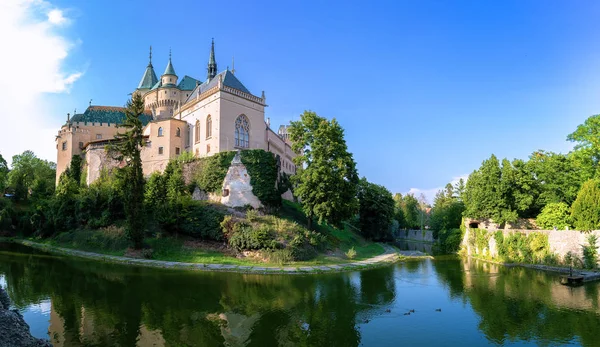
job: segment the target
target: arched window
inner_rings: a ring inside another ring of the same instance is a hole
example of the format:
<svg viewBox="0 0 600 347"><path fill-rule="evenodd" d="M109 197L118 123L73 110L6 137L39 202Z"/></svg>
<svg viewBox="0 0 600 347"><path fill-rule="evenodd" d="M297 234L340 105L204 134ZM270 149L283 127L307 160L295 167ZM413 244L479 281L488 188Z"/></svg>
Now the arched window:
<svg viewBox="0 0 600 347"><path fill-rule="evenodd" d="M159 127L158 132L158 136L161 137L163 136L163 128L161 127Z"/></svg>
<svg viewBox="0 0 600 347"><path fill-rule="evenodd" d="M212 120L211 115L208 115L206 121L206 137L207 139L211 137L212 135Z"/></svg>
<svg viewBox="0 0 600 347"><path fill-rule="evenodd" d="M235 147L249 148L249 136L250 124L248 119L244 114L238 116L235 122Z"/></svg>
<svg viewBox="0 0 600 347"><path fill-rule="evenodd" d="M181 131L179 127L176 129L176 137L181 137Z"/></svg>
<svg viewBox="0 0 600 347"><path fill-rule="evenodd" d="M197 144L200 140L200 124L199 120L197 120L195 126L195 141Z"/></svg>

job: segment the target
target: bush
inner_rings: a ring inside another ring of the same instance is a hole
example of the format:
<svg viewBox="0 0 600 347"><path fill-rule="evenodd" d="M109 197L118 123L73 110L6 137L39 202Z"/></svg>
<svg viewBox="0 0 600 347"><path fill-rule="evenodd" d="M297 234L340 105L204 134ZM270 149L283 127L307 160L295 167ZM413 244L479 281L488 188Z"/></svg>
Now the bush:
<svg viewBox="0 0 600 347"><path fill-rule="evenodd" d="M503 261L521 263L548 263L553 264L557 263L556 256L551 252L548 240L548 235L537 232L532 232L527 235L519 232L514 232L505 237L502 231L497 231L495 235L496 246L498 250L498 254Z"/></svg>
<svg viewBox="0 0 600 347"><path fill-rule="evenodd" d="M357 253L353 246L352 248L349 249L345 254L348 259L353 259L355 258L357 254Z"/></svg>
<svg viewBox="0 0 600 347"><path fill-rule="evenodd" d="M443 230L439 231L438 236L438 240L440 247L440 251L445 254L450 254L458 252L464 234L462 230L458 228L453 228L455 229Z"/></svg>
<svg viewBox="0 0 600 347"><path fill-rule="evenodd" d="M539 227L543 229L551 229L555 227L559 229L565 229L570 226L571 226L572 222L568 205L562 201L558 203L550 203L545 206L537 217L536 222Z"/></svg>
<svg viewBox="0 0 600 347"><path fill-rule="evenodd" d="M584 264L585 268L591 269L595 269L597 265L598 259L597 242L598 238L595 234L590 234L587 238L588 244L583 246L583 250Z"/></svg>
<svg viewBox="0 0 600 347"><path fill-rule="evenodd" d="M234 226L234 230L229 239L229 245L239 251L245 250L273 249L277 248L277 243L274 238L273 232L264 226L258 228L254 228L250 225L245 223L238 223Z"/></svg>
<svg viewBox="0 0 600 347"><path fill-rule="evenodd" d="M271 250L268 254L269 261L276 264L281 265L294 261L293 255L290 249L277 249L275 250Z"/></svg>
<svg viewBox="0 0 600 347"><path fill-rule="evenodd" d="M575 201L572 206L571 215L572 216L575 228L581 231L588 231L600 229L600 181L591 179L585 182L579 192Z"/></svg>

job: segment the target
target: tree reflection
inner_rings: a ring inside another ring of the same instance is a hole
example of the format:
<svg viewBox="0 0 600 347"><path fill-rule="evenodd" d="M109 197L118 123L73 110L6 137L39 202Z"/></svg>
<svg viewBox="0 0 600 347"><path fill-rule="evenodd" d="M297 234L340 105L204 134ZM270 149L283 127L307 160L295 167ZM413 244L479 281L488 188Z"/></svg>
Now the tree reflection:
<svg viewBox="0 0 600 347"><path fill-rule="evenodd" d="M389 267L352 274L332 274L315 276L247 275L227 273L202 273L119 266L77 259L55 257L15 244L0 244L0 274L5 276L9 295L17 307L25 307L50 297L52 305L50 328L50 337L55 346L140 346L144 345L169 346L270 346L359 345L361 337L357 329L357 318L381 313L381 305L389 305L395 298L393 267Z"/></svg>

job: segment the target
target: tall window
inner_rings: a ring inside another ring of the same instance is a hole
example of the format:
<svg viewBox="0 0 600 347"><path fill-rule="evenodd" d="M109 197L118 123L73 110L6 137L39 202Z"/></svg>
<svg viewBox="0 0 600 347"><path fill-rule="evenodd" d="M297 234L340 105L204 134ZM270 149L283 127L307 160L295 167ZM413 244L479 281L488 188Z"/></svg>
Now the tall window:
<svg viewBox="0 0 600 347"><path fill-rule="evenodd" d="M158 132L158 136L161 137L163 136L163 128L161 127L159 127Z"/></svg>
<svg viewBox="0 0 600 347"><path fill-rule="evenodd" d="M200 124L199 120L197 120L195 126L195 141L197 144L200 140Z"/></svg>
<svg viewBox="0 0 600 347"><path fill-rule="evenodd" d="M249 148L249 136L250 124L248 119L244 114L238 116L235 122L235 147Z"/></svg>
<svg viewBox="0 0 600 347"><path fill-rule="evenodd" d="M187 146L190 146L191 144L191 127L192 126L188 125L186 127L186 142Z"/></svg>
<svg viewBox="0 0 600 347"><path fill-rule="evenodd" d="M206 120L206 137L207 139L211 137L212 135L212 119L210 115L209 114Z"/></svg>
<svg viewBox="0 0 600 347"><path fill-rule="evenodd" d="M176 137L181 137L181 129L178 127L176 130Z"/></svg>

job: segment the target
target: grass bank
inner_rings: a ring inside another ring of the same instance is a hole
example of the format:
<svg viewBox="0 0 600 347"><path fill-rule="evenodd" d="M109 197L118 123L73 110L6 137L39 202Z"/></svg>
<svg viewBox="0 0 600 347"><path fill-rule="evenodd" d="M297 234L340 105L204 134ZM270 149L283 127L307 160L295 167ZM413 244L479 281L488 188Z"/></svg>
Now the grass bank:
<svg viewBox="0 0 600 347"><path fill-rule="evenodd" d="M341 264L368 259L384 253L384 248L379 244L368 241L361 237L351 225L345 225L344 229L337 229L327 225L316 225L316 231L323 236L323 241L313 249L318 250L316 255L305 261L294 261L287 257L282 258L279 254L281 250L275 249L244 252L235 249L225 242L203 241L189 236L158 233L151 237L144 238L148 248L141 251L131 251L122 225L113 225L105 228L95 229L85 229L63 232L47 239L30 239L36 242L58 247L116 256L127 256L157 260L193 263L257 266L299 266ZM296 232L304 230L301 226L306 224L306 218L299 205L285 200L283 205L276 215L259 216L254 214L243 219L254 230L268 230L279 243L291 243ZM355 256L349 259L345 253L354 248Z"/></svg>

